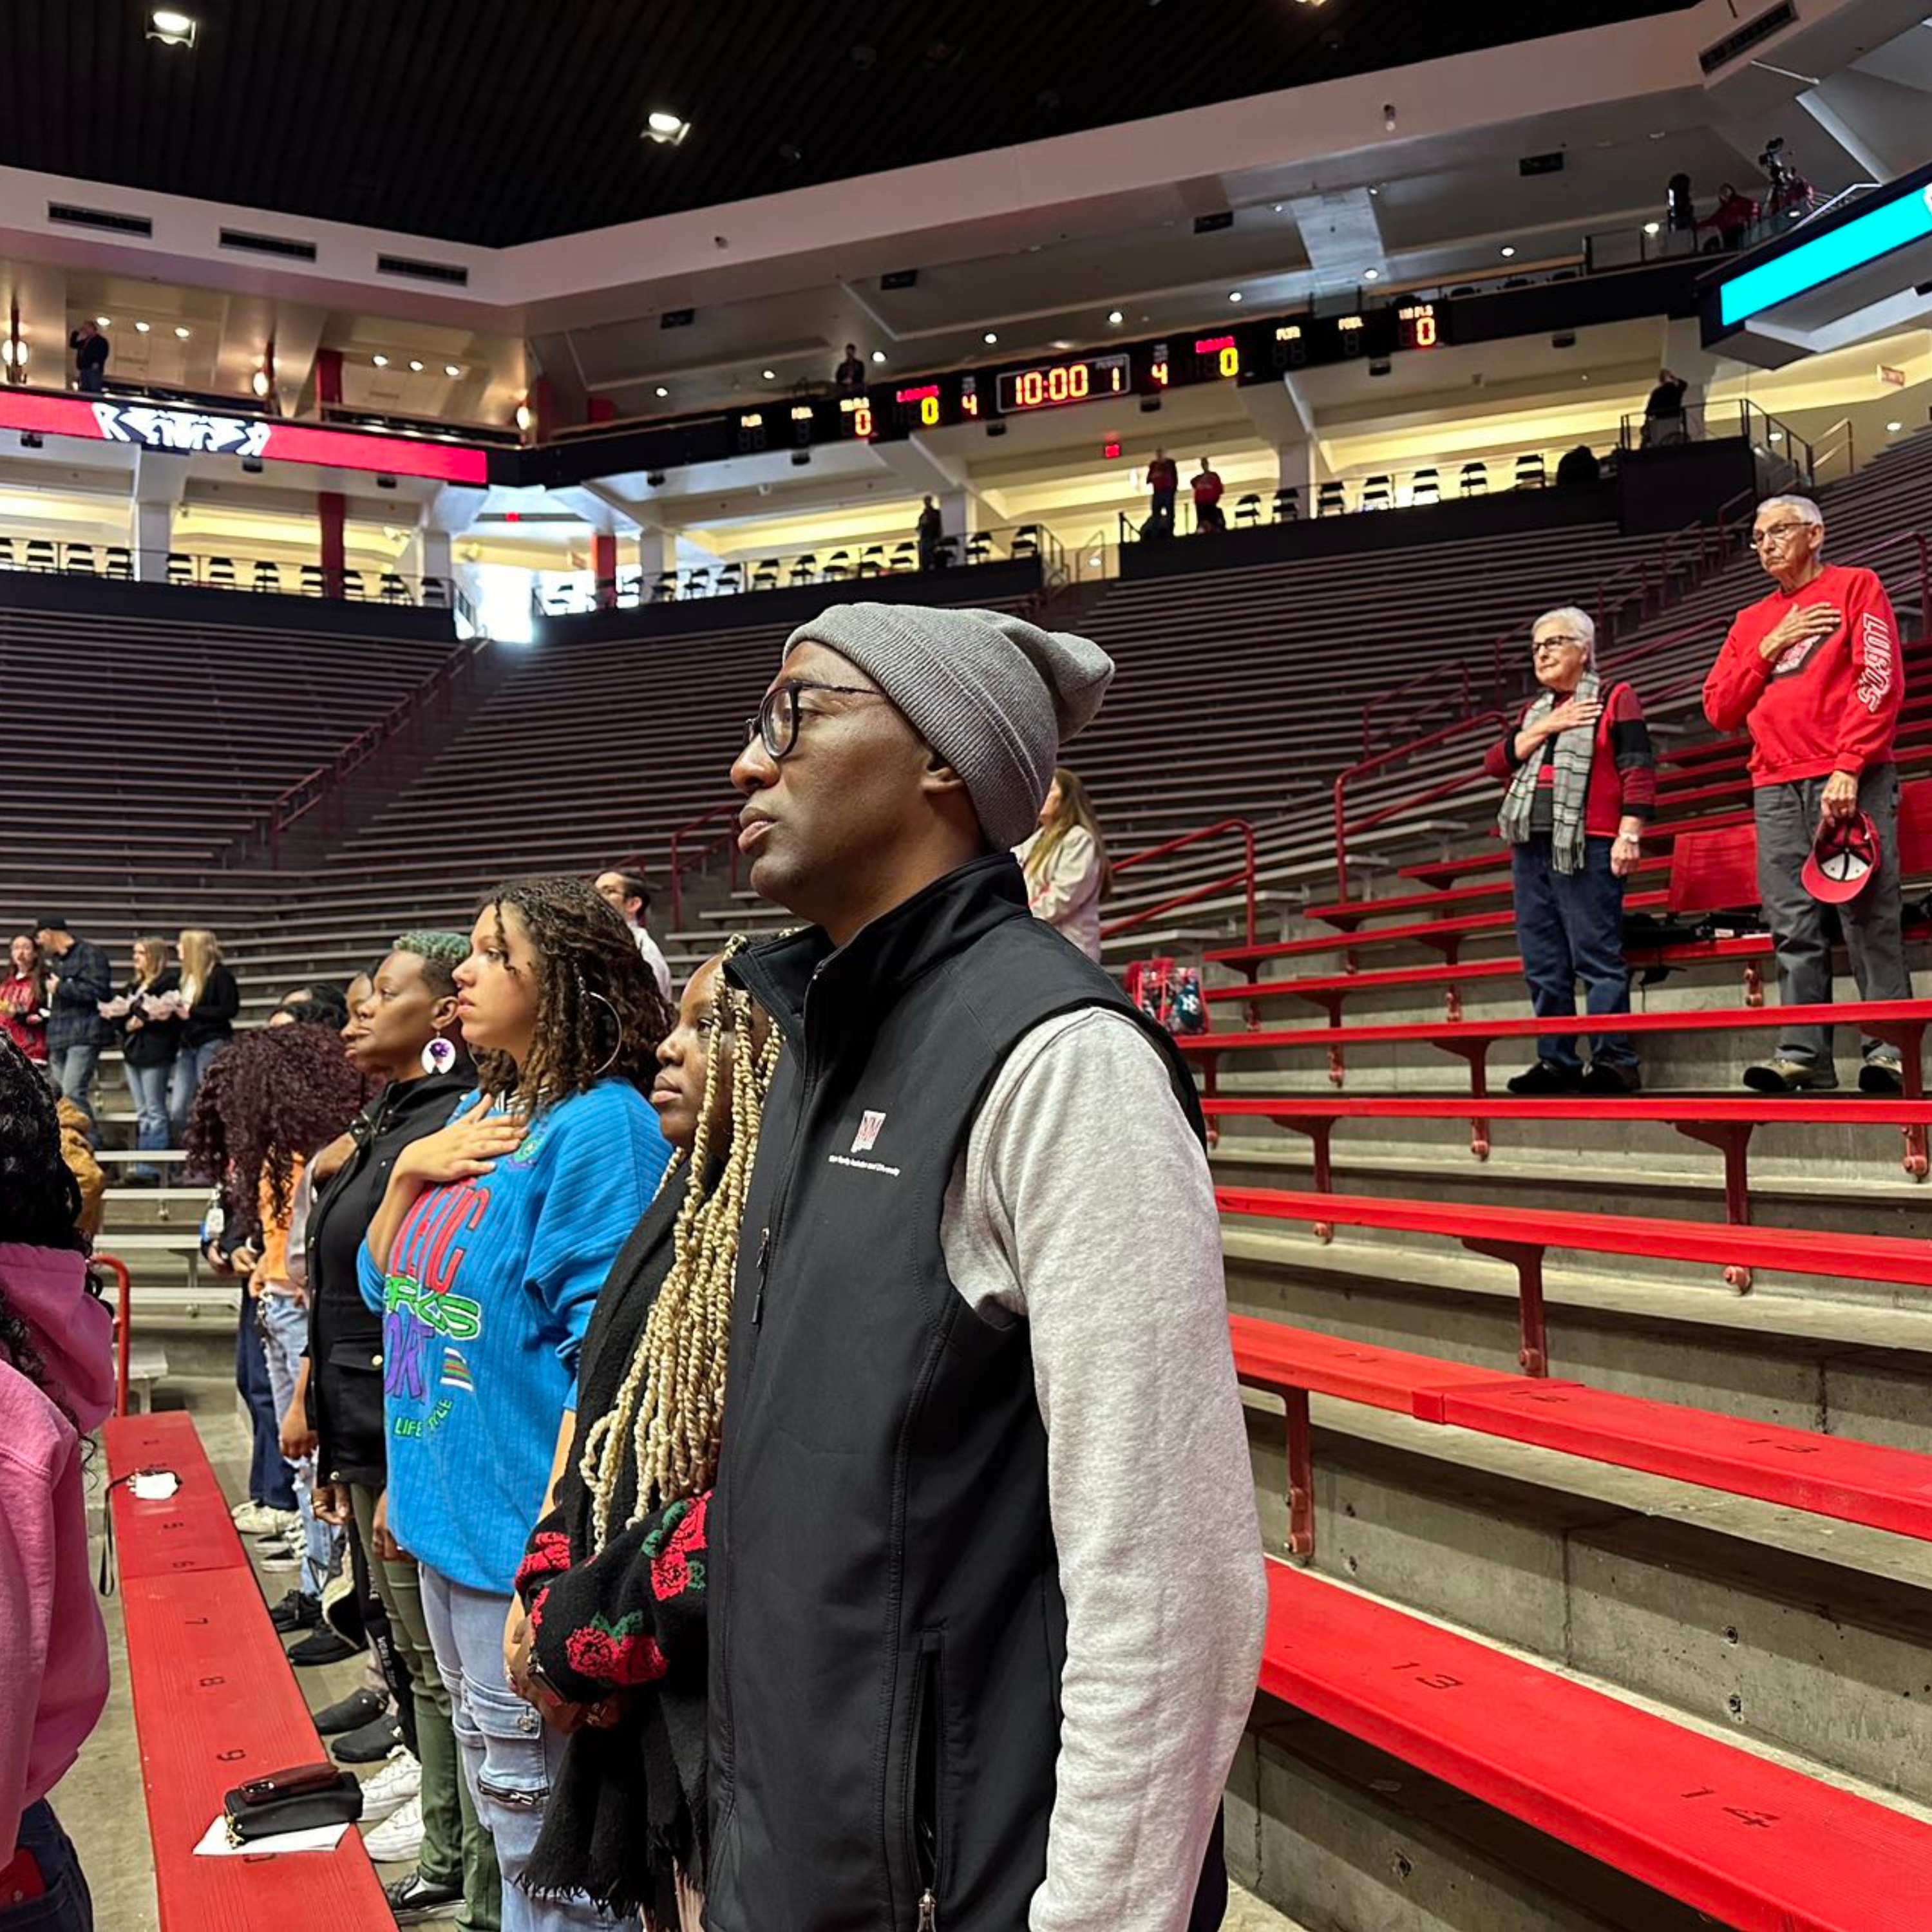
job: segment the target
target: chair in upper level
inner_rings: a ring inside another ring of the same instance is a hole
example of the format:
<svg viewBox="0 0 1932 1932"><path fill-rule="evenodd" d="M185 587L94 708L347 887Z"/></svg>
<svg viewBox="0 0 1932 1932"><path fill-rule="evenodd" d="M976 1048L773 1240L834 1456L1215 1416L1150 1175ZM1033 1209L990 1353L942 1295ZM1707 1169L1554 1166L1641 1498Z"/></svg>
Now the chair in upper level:
<svg viewBox="0 0 1932 1932"><path fill-rule="evenodd" d="M1514 486L1517 490L1545 488L1548 481L1544 455L1539 452L1520 454L1514 462Z"/></svg>
<svg viewBox="0 0 1932 1932"><path fill-rule="evenodd" d="M1365 482L1360 496L1358 507L1363 512L1390 510L1394 507L1393 480L1389 475L1372 476Z"/></svg>
<svg viewBox="0 0 1932 1932"><path fill-rule="evenodd" d="M802 587L812 583L817 578L818 566L815 554L807 553L801 555L794 560L789 574L791 584L795 587Z"/></svg>
<svg viewBox="0 0 1932 1932"><path fill-rule="evenodd" d="M740 594L743 590L743 567L741 563L733 562L720 567L713 586L713 594L719 596L732 596Z"/></svg>
<svg viewBox="0 0 1932 1932"><path fill-rule="evenodd" d="M97 571L94 548L90 543L75 542L65 545L62 566L67 574L95 574Z"/></svg>
<svg viewBox="0 0 1932 1932"><path fill-rule="evenodd" d="M882 544L876 543L866 547L860 554L857 574L862 578L873 578L884 574L886 568L886 547Z"/></svg>
<svg viewBox="0 0 1932 1932"><path fill-rule="evenodd" d="M772 558L759 560L752 570L750 588L755 592L778 588L781 573L780 560Z"/></svg>
<svg viewBox="0 0 1932 1932"><path fill-rule="evenodd" d="M301 595L321 597L327 594L326 574L320 565L305 562L299 566Z"/></svg>
<svg viewBox="0 0 1932 1932"><path fill-rule="evenodd" d="M1346 485L1340 481L1328 481L1319 485L1316 506L1317 518L1344 514L1348 508Z"/></svg>
<svg viewBox="0 0 1932 1932"><path fill-rule="evenodd" d="M236 573L232 558L217 555L209 557L204 580L212 586L232 590L237 587Z"/></svg>
<svg viewBox="0 0 1932 1932"><path fill-rule="evenodd" d="M1037 559L1040 554L1041 527L1035 523L1020 526L1016 530L1010 553L1015 560Z"/></svg>
<svg viewBox="0 0 1932 1932"><path fill-rule="evenodd" d="M674 569L659 572L653 580L651 592L651 602L655 604L676 601L681 590L679 572Z"/></svg>
<svg viewBox="0 0 1932 1932"><path fill-rule="evenodd" d="M57 568L57 554L53 542L43 538L33 538L28 541L26 550L26 567L30 569L51 572Z"/></svg>
<svg viewBox="0 0 1932 1932"><path fill-rule="evenodd" d="M1261 499L1257 493L1248 493L1238 499L1235 511L1235 521L1238 526L1252 527L1258 524L1261 517Z"/></svg>
<svg viewBox="0 0 1932 1932"><path fill-rule="evenodd" d="M1465 497L1486 494L1488 491L1488 472L1486 462L1478 460L1466 462L1462 466L1460 475L1460 493Z"/></svg>
<svg viewBox="0 0 1932 1932"><path fill-rule="evenodd" d="M842 548L830 554L823 568L823 580L830 583L843 582L852 575L850 552Z"/></svg>
<svg viewBox="0 0 1932 1932"><path fill-rule="evenodd" d="M108 546L104 553L104 574L110 580L132 581L134 575L132 554L126 546Z"/></svg>
<svg viewBox="0 0 1932 1932"><path fill-rule="evenodd" d="M992 535L986 532L975 532L968 538L965 549L965 562L970 566L990 560L994 553L994 543Z"/></svg>
<svg viewBox="0 0 1932 1932"><path fill-rule="evenodd" d="M1412 506L1436 504L1440 501L1440 478L1436 467L1427 466L1414 472L1411 480L1409 502Z"/></svg>
<svg viewBox="0 0 1932 1932"><path fill-rule="evenodd" d="M407 584L398 573L386 572L381 574L380 586L380 599L385 604L411 605L414 602Z"/></svg>
<svg viewBox="0 0 1932 1932"><path fill-rule="evenodd" d="M279 593L282 588L280 567L272 561L259 560L253 565L252 588L257 593Z"/></svg>
<svg viewBox="0 0 1932 1932"><path fill-rule="evenodd" d="M166 580L169 585L178 586L192 584L196 580L194 560L185 554L170 552L167 556L166 565ZM317 567L316 574L319 584L321 572Z"/></svg>
<svg viewBox="0 0 1932 1932"><path fill-rule="evenodd" d="M1277 524L1299 521L1300 512L1300 494L1298 486L1283 486L1275 491L1274 496L1274 520Z"/></svg>

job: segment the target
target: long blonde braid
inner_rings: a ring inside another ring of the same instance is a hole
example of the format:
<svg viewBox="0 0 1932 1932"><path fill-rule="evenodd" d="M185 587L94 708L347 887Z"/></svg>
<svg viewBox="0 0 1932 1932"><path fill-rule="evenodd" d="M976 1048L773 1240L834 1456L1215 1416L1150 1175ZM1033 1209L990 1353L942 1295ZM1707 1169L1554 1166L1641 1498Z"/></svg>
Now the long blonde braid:
<svg viewBox="0 0 1932 1932"><path fill-rule="evenodd" d="M634 1464L636 1499L625 1528L643 1520L656 1507L701 1491L713 1480L718 1451L738 1239L765 1098L778 1059L782 1039L776 1027L758 1046L751 1000L721 978L694 1144L684 1168L686 1192L673 1235L673 1257L610 1411L590 1426L579 1469L592 1501L592 1554L607 1543L626 1458ZM729 1150L717 1187L707 1196L704 1181L711 1162L711 1125L726 1036L732 1040ZM725 951L728 959L743 943L735 938Z"/></svg>

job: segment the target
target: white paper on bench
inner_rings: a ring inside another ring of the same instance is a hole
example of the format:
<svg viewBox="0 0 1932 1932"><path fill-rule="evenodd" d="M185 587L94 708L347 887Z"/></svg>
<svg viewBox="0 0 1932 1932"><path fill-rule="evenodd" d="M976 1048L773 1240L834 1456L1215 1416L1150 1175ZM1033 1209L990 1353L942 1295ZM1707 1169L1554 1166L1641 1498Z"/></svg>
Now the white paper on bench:
<svg viewBox="0 0 1932 1932"><path fill-rule="evenodd" d="M216 1817L195 1849L196 1856L259 1856L298 1852L326 1852L333 1850L350 1826L346 1822L269 1836L237 1845L229 1842L225 1815Z"/></svg>

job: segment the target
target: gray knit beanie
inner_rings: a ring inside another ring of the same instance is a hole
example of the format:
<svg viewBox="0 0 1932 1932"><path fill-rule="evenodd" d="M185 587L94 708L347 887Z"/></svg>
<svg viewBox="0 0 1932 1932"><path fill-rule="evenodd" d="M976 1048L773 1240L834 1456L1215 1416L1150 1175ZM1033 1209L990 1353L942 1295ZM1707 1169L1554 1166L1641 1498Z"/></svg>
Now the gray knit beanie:
<svg viewBox="0 0 1932 1932"><path fill-rule="evenodd" d="M1114 662L1092 642L1072 634L1048 632L1014 614L980 609L946 609L861 602L837 604L794 632L784 648L814 641L840 653L876 682L932 749L962 776L986 838L997 847L1016 847L1035 830L1063 744L1077 735L1096 715L1114 675Z"/></svg>

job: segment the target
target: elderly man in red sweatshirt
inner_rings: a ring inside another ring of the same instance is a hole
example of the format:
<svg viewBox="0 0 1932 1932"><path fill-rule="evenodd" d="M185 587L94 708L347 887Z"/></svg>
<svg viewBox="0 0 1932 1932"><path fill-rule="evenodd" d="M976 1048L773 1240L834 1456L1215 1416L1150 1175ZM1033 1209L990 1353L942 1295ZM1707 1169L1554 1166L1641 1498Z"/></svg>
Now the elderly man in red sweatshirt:
<svg viewBox="0 0 1932 1932"><path fill-rule="evenodd" d="M1903 954L1897 836L1898 781L1892 748L1903 688L1895 617L1882 584L1871 571L1824 562L1825 526L1817 505L1802 496L1767 499L1757 510L1751 543L1776 589L1738 614L1703 689L1706 717L1720 730L1750 730L1761 903L1775 942L1784 1004L1823 1004L1832 997L1832 946L1821 908L1805 890L1800 874L1822 824L1867 814L1877 832L1882 860L1861 892L1839 908L1850 962L1862 998L1909 999L1912 989ZM1769 1063L1746 1070L1744 1084L1760 1092L1785 1094L1838 1087L1828 1029L1789 1027ZM1866 1038L1858 1086L1868 1094L1898 1094L1902 1087L1898 1049Z"/></svg>

